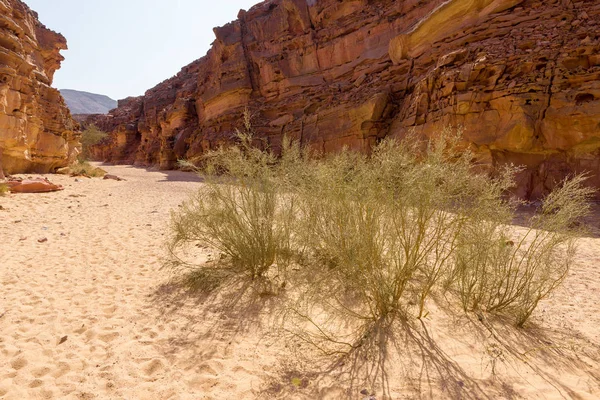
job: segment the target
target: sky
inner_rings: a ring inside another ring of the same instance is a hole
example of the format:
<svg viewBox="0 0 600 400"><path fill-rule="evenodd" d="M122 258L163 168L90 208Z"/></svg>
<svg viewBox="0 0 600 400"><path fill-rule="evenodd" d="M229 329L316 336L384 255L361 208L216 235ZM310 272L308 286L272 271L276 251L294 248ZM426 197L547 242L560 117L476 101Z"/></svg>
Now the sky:
<svg viewBox="0 0 600 400"><path fill-rule="evenodd" d="M205 55L214 39L213 27L221 26L236 19L240 9L247 10L261 0L41 0L23 0L38 13L40 21L49 28L63 34L67 39L69 50L60 52L65 58L60 69L55 74L53 86L60 89L73 89L106 95L116 100L131 96L137 96L179 72L182 67Z"/></svg>

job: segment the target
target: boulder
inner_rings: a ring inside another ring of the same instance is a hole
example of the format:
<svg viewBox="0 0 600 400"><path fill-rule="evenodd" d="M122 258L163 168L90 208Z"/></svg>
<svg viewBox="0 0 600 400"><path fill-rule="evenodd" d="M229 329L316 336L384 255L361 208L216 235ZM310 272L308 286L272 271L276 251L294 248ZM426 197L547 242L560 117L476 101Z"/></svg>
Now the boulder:
<svg viewBox="0 0 600 400"><path fill-rule="evenodd" d="M8 190L14 193L41 193L57 191L64 190L64 187L61 185L57 185L50 182L49 180L41 178L36 179L12 180L7 180Z"/></svg>

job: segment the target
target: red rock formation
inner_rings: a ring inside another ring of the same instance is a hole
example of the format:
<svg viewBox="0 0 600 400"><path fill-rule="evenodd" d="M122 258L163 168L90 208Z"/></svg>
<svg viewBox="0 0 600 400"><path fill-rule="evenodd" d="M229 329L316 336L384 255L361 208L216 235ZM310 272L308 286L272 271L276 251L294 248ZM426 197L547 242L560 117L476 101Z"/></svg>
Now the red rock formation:
<svg viewBox="0 0 600 400"><path fill-rule="evenodd" d="M77 155L79 147L77 128L58 90L51 87L54 73L59 67L63 58L59 51L67 48L65 38L61 35L49 30L39 22L35 13L19 0L0 0L0 165L6 173L29 172L48 172L65 165Z"/></svg>
<svg viewBox="0 0 600 400"><path fill-rule="evenodd" d="M519 177L519 194L534 198L546 192L562 177L576 171L592 171L591 184L600 187L600 2L593 0L573 2L569 0L347 0L271 0L260 3L247 12L241 11L236 21L214 30L217 38L207 55L183 69L180 74L148 91L145 96L123 104L113 114L97 122L112 133L112 142L98 147L96 155L109 160L122 160L171 168L178 157L191 157L230 139L246 106L254 115L254 124L258 134L276 148L285 134L329 152L345 146L365 151L384 136L402 137L412 129L428 137L448 127L463 127L465 141L479 156L481 162L493 166L511 162L527 167Z"/></svg>

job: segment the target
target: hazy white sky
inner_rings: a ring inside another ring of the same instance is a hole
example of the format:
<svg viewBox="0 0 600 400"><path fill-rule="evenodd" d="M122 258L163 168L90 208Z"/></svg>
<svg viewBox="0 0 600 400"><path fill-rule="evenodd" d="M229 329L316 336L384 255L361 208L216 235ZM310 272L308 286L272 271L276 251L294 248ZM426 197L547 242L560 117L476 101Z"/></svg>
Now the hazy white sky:
<svg viewBox="0 0 600 400"><path fill-rule="evenodd" d="M61 52L66 59L55 75L53 86L62 89L73 89L108 95L114 99L140 95L160 82L176 74L182 67L206 54L214 38L213 28L235 20L240 9L247 10L261 0L23 0L34 10L38 12L40 21L52 30L62 33L67 39L69 50Z"/></svg>

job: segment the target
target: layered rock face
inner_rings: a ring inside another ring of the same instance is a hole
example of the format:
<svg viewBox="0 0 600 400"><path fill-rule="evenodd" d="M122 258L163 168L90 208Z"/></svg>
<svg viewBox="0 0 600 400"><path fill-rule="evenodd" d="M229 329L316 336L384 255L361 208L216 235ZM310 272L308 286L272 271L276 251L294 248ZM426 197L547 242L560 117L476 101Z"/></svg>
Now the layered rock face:
<svg viewBox="0 0 600 400"><path fill-rule="evenodd" d="M50 30L39 22L35 13L19 0L0 0L0 165L6 173L33 172L49 172L68 163L78 154L79 145L78 126L72 119L63 99L58 91L51 87L53 76L63 58L59 51L67 48L65 37Z"/></svg>
<svg viewBox="0 0 600 400"><path fill-rule="evenodd" d="M148 91L145 96L125 101L109 116L95 118L96 123L112 133L112 141L96 148L96 154L103 159L173 167L177 158L190 158L231 139L236 127L240 127L242 110L247 107L253 115L257 137L277 149L284 134L324 151L335 151L345 146L365 152L385 136L403 137L412 131L430 138L447 128L462 128L465 144L477 154L479 162L494 168L509 162L526 167L519 176L519 195L533 199L547 192L563 177L574 172L591 171L590 184L600 187L600 5L599 1L539 0L274 0L262 2L247 12L241 11L236 21L215 30L216 40L206 56L184 68L178 75Z"/></svg>

